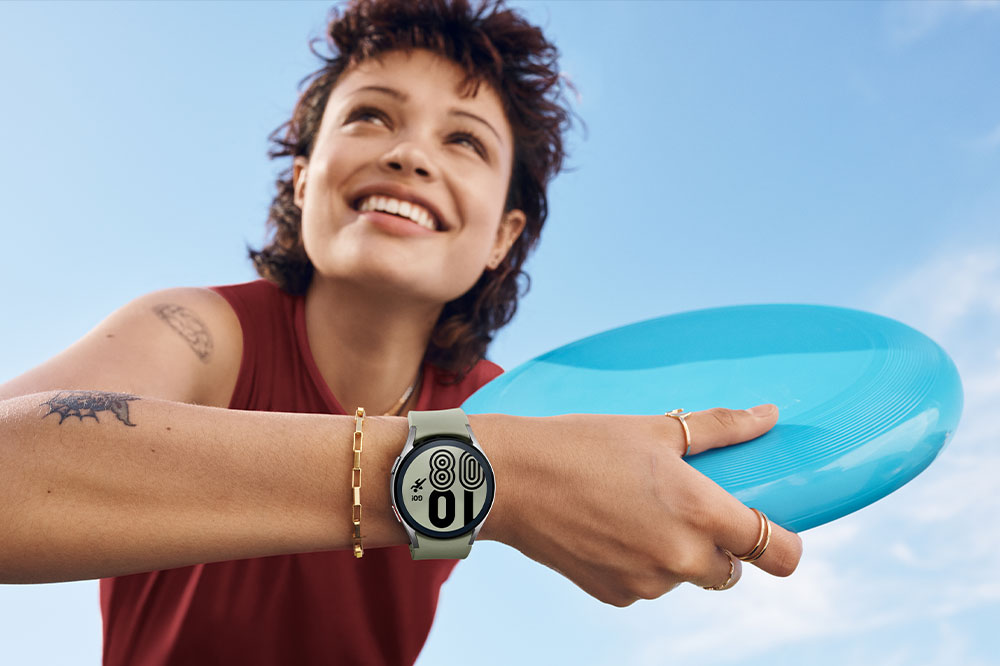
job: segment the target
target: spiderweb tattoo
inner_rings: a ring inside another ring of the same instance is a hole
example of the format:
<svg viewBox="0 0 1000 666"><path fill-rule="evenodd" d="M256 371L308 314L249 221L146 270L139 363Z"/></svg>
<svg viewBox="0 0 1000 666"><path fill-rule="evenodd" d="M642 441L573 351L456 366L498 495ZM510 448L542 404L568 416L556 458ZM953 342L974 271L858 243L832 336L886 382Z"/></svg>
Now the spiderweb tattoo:
<svg viewBox="0 0 1000 666"><path fill-rule="evenodd" d="M109 411L115 415L119 421L128 426L136 426L129 419L129 401L141 399L137 396L122 393L91 391L63 391L41 405L51 409L42 418L46 417L54 413L60 416L60 425L66 418L76 416L82 422L85 417L92 417L98 422L97 412Z"/></svg>

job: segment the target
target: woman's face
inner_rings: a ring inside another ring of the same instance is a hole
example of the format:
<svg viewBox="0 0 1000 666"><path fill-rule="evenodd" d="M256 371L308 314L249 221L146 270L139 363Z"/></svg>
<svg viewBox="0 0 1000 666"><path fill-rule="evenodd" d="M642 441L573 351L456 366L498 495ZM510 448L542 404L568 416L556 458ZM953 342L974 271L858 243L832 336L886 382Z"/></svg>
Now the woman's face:
<svg viewBox="0 0 1000 666"><path fill-rule="evenodd" d="M345 72L330 95L310 160L296 158L293 174L297 204L302 210L302 235L305 249L319 277L346 280L439 305L458 297L473 286L485 268L497 266L523 228L525 218L520 211L503 212L513 157L513 136L496 91L483 82L475 96L462 97L459 92L464 73L456 64L430 51L393 51L376 60L368 60Z"/></svg>

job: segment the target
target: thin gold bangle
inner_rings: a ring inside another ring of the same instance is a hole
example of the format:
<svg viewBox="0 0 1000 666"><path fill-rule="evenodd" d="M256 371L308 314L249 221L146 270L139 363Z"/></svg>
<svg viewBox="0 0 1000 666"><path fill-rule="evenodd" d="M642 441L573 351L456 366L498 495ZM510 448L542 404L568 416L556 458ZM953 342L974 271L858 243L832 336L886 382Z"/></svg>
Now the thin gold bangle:
<svg viewBox="0 0 1000 666"><path fill-rule="evenodd" d="M352 512L353 534L353 545L355 558L361 558L363 554L361 527L361 504L360 500L361 472L360 464L363 445L363 422L365 413L363 408L358 407L356 413L356 426L353 443L354 463L352 471L353 506Z"/></svg>

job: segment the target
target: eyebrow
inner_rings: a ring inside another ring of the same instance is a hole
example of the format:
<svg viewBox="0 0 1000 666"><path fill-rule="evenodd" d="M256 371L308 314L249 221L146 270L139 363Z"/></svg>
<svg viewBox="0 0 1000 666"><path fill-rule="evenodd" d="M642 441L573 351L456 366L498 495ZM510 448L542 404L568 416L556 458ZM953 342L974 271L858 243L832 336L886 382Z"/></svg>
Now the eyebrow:
<svg viewBox="0 0 1000 666"><path fill-rule="evenodd" d="M389 87L374 85L368 85L357 89L345 95L349 97L362 92L377 92L389 95L401 102L405 102L410 98L407 94L401 91ZM504 143L496 129L482 117L467 111L455 108L449 109L449 115L465 117L479 122L487 127L497 138L502 145Z"/></svg>

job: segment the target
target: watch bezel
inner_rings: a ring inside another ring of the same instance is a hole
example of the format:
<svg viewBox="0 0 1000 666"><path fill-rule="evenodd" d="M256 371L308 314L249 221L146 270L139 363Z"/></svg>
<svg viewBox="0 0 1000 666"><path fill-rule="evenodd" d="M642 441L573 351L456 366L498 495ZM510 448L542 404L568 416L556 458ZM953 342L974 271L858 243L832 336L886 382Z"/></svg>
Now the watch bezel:
<svg viewBox="0 0 1000 666"><path fill-rule="evenodd" d="M393 503L403 524L417 533L428 538L437 539L450 539L476 532L488 516L495 500L495 478L492 466L485 454L474 442L450 435L433 435L415 443L400 459L392 477L392 493ZM429 530L415 520L408 510L402 487L405 472L416 456L426 452L426 447L433 447L442 445L457 447L473 455L484 469L486 475L487 495L484 507L471 523L458 530L445 531Z"/></svg>

